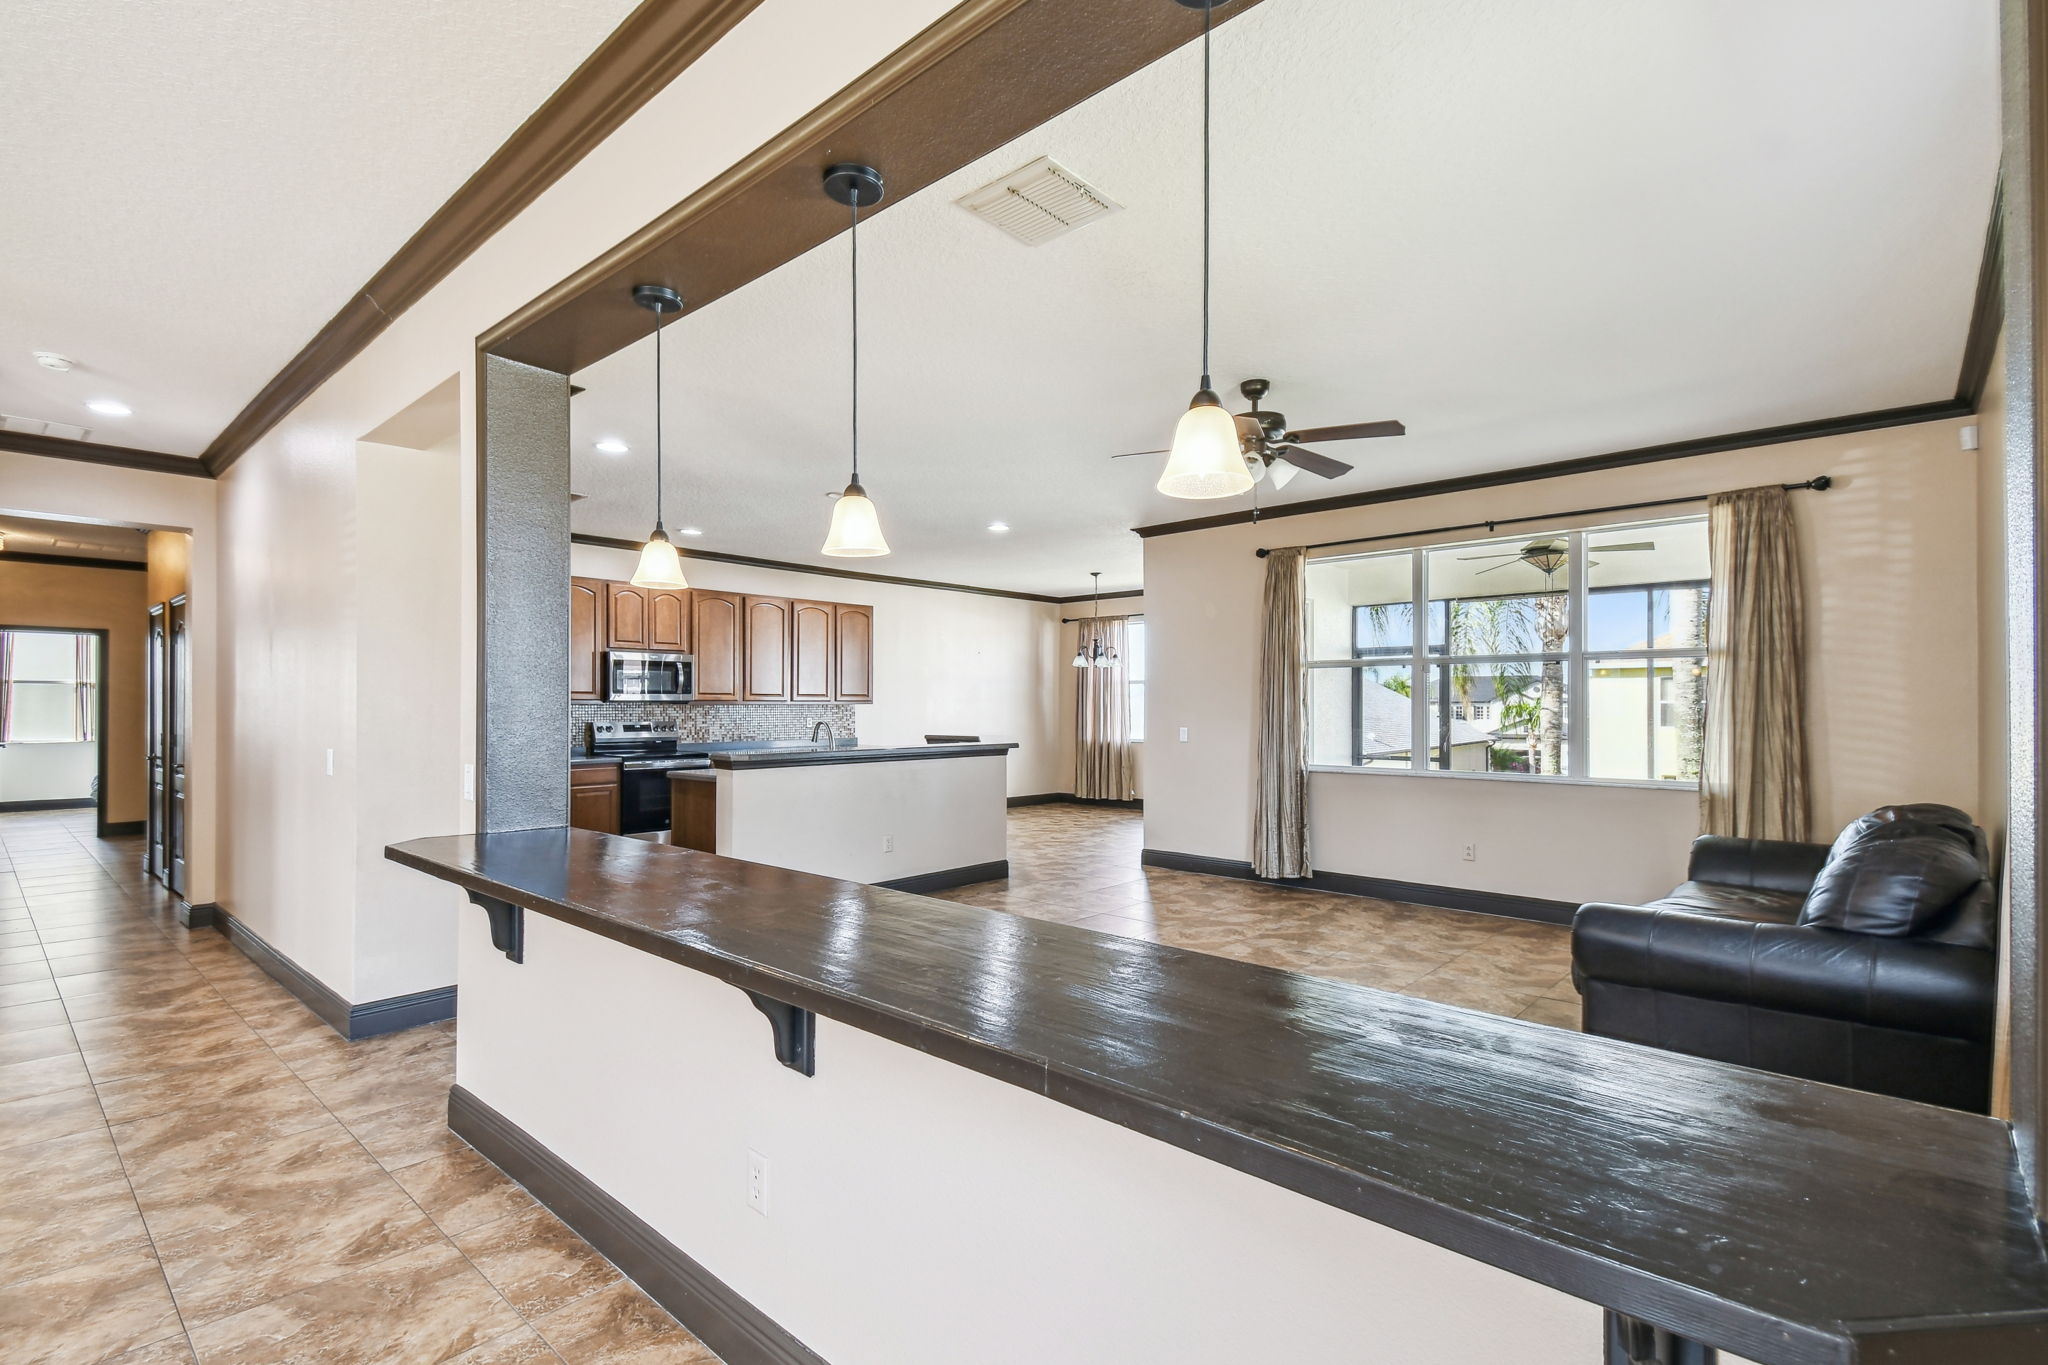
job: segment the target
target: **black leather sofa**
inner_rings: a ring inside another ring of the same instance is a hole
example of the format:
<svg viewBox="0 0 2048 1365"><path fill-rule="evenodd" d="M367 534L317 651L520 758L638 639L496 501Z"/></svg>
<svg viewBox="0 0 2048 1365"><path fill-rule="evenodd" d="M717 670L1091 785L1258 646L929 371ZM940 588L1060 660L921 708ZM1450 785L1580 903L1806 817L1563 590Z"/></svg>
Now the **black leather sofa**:
<svg viewBox="0 0 2048 1365"><path fill-rule="evenodd" d="M1572 924L1572 958L1586 1032L1777 1072L1977 1112L1989 1108L1995 1006L1997 901L1985 836L1964 813L1942 805L1885 807L1854 822L1832 846L1704 837L1693 844L1688 881L1649 905L1587 904Z"/></svg>

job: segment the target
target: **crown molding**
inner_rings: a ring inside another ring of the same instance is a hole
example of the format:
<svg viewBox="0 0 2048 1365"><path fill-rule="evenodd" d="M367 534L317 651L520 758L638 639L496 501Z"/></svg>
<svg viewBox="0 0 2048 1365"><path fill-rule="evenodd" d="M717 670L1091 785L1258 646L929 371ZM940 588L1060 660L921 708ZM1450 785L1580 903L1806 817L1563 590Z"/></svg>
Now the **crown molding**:
<svg viewBox="0 0 2048 1365"><path fill-rule="evenodd" d="M200 459L148 450L51 436L6 432L0 434L0 450L126 468L204 478L213 477Z"/></svg>

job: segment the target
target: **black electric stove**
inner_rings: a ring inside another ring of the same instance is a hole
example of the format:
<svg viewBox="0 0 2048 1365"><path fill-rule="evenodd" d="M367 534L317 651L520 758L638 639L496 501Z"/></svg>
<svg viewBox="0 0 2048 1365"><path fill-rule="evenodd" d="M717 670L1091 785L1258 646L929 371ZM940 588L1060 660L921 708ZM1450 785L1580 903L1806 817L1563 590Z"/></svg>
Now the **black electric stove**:
<svg viewBox="0 0 2048 1365"><path fill-rule="evenodd" d="M601 722L591 724L585 751L589 757L618 760L621 766L620 831L626 835L667 830L670 826L669 772L682 769L709 769L708 750L687 748L673 732L661 731L649 722Z"/></svg>

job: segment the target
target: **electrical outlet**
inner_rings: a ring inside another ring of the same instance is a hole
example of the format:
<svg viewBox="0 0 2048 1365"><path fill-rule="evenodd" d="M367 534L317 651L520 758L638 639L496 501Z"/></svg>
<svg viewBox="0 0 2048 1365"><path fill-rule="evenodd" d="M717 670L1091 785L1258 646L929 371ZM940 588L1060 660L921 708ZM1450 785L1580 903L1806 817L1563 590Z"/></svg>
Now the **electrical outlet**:
<svg viewBox="0 0 2048 1365"><path fill-rule="evenodd" d="M475 798L474 764L463 764L462 795L464 800L472 802Z"/></svg>
<svg viewBox="0 0 2048 1365"><path fill-rule="evenodd" d="M889 854L894 852L895 844L893 835L885 835L882 839L882 853Z"/></svg>
<svg viewBox="0 0 2048 1365"><path fill-rule="evenodd" d="M1179 727L1178 732L1178 738L1179 742L1186 743L1189 739L1189 727Z"/></svg>
<svg viewBox="0 0 2048 1365"><path fill-rule="evenodd" d="M335 771L334 760L334 750L330 748L325 750L325 776L333 777Z"/></svg>
<svg viewBox="0 0 2048 1365"><path fill-rule="evenodd" d="M1476 843L1468 842L1462 846L1462 860L1468 862L1476 862Z"/></svg>
<svg viewBox="0 0 2048 1365"><path fill-rule="evenodd" d="M748 1153L748 1185L747 1200L749 1207L764 1217L768 1215L768 1159L758 1152L750 1149Z"/></svg>

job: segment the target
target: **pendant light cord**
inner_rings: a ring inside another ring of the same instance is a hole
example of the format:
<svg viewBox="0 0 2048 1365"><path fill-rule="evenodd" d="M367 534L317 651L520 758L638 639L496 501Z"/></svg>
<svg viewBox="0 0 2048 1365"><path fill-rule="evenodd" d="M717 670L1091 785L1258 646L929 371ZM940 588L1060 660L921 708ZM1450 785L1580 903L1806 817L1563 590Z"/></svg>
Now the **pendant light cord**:
<svg viewBox="0 0 2048 1365"><path fill-rule="evenodd" d="M657 480L657 530L663 530L663 467L662 444L662 346L660 336L662 324L662 309L653 309L655 350L656 444L655 456Z"/></svg>
<svg viewBox="0 0 2048 1365"><path fill-rule="evenodd" d="M1201 388L1206 391L1213 387L1210 372L1211 294L1211 40L1214 0L1203 5L1204 20L1203 37L1202 171L1203 217L1202 262L1202 331Z"/></svg>
<svg viewBox="0 0 2048 1365"><path fill-rule="evenodd" d="M858 462L859 419L858 244L858 230L860 195L857 186L852 194L850 238L851 248L851 368L852 389L851 408L851 446L852 484L859 485Z"/></svg>

